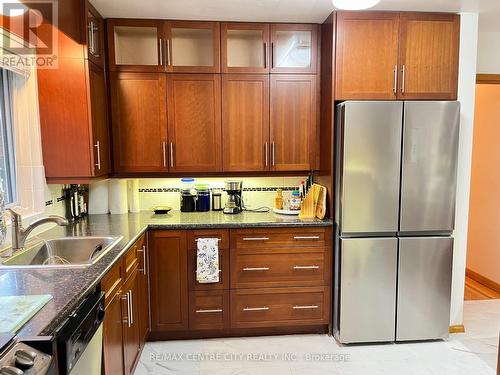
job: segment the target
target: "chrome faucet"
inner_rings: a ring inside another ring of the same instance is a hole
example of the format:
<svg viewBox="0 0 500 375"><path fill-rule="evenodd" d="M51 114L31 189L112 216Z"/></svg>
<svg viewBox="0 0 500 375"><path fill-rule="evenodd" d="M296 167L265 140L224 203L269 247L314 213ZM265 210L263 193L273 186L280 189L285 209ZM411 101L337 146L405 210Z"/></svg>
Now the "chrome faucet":
<svg viewBox="0 0 500 375"><path fill-rule="evenodd" d="M4 209L11 214L12 218L12 250L16 251L24 248L25 242L28 236L34 228L40 225L52 222L57 224L61 226L65 226L69 224L68 220L61 216L57 215L52 215L45 217L39 219L34 221L25 229L22 225L22 218L20 214L9 208Z"/></svg>

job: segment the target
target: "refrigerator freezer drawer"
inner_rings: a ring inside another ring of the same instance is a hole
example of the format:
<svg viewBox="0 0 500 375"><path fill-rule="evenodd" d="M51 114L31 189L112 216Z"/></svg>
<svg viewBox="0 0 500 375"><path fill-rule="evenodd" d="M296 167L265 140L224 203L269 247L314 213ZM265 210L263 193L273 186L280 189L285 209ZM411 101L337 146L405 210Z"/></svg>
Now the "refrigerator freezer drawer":
<svg viewBox="0 0 500 375"><path fill-rule="evenodd" d="M341 267L340 318L338 336L338 340L343 343L380 342L394 341L395 335L397 249L398 244L396 238L363 238L361 239L341 239L340 243L341 249Z"/></svg>
<svg viewBox="0 0 500 375"><path fill-rule="evenodd" d="M405 102L404 113L402 170L401 193L401 213L400 232L414 233L419 232L444 232L451 233L454 228L457 158L458 151L460 106L458 102L435 102Z"/></svg>
<svg viewBox="0 0 500 375"><path fill-rule="evenodd" d="M399 249L398 295L397 310L396 341L403 341L448 338L450 315L451 285L453 250L453 237L428 237L412 238L400 238Z"/></svg>
<svg viewBox="0 0 500 375"><path fill-rule="evenodd" d="M389 233L396 233L398 229L402 128L403 102L386 102L346 102L339 105L341 128L338 154L341 171L341 175L339 183L340 195L340 229L342 234Z"/></svg>

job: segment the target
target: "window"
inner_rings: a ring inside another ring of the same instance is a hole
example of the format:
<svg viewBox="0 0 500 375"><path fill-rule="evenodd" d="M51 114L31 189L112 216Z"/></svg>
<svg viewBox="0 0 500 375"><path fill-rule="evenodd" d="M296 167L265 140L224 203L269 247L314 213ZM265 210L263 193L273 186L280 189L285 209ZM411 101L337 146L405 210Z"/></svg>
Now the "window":
<svg viewBox="0 0 500 375"><path fill-rule="evenodd" d="M5 203L8 204L15 202L17 198L16 193L16 181L15 158L12 119L11 94L12 88L13 73L5 69L0 69L0 183L5 193Z"/></svg>

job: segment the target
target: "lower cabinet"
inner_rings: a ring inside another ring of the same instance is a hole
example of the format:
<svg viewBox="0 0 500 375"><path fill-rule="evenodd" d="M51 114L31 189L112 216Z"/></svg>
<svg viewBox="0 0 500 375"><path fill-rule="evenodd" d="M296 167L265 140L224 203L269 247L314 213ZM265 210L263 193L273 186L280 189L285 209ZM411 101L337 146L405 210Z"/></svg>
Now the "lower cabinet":
<svg viewBox="0 0 500 375"><path fill-rule="evenodd" d="M235 334L259 334L272 333L281 328L306 332L311 326L311 332L318 332L318 327L326 331L330 320L331 302L332 256L331 228L317 227L311 228L216 229L184 231L159 230L149 232L149 248L152 321L152 333L155 339L228 336ZM201 283L196 280L197 257L197 242L198 238L217 238L219 245L219 283Z"/></svg>
<svg viewBox="0 0 500 375"><path fill-rule="evenodd" d="M123 325L121 291L122 278L121 280L122 263L119 263L112 268L101 282L101 288L106 294L105 318L103 322L103 347L104 369L104 374L124 374L123 338L122 325Z"/></svg>
<svg viewBox="0 0 500 375"><path fill-rule="evenodd" d="M143 270L148 268L144 268L144 262L146 258L141 255L141 251L148 252L144 236L134 243L118 263L111 268L101 281L101 290L105 292L105 316L103 324L103 345L104 375L129 375L133 373L146 339L149 333L149 294L147 277Z"/></svg>
<svg viewBox="0 0 500 375"><path fill-rule="evenodd" d="M152 231L149 235L150 252L149 256L150 262L151 310L152 332L172 331L188 329L188 286L187 263L187 254L186 231L173 231L165 230L163 231Z"/></svg>
<svg viewBox="0 0 500 375"><path fill-rule="evenodd" d="M139 284L138 271L136 269L125 283L122 289L122 310L124 327L123 325L123 341L125 368L125 374L132 374L137 360L140 353L140 333L139 328L140 324L139 315Z"/></svg>

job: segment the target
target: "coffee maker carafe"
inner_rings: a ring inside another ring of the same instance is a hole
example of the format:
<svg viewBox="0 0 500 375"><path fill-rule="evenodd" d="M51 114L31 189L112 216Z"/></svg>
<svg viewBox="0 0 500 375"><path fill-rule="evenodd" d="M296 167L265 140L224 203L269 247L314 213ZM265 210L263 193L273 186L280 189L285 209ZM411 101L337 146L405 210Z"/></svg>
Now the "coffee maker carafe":
<svg viewBox="0 0 500 375"><path fill-rule="evenodd" d="M242 195L242 181L235 180L225 181L225 190L227 194L227 198L224 210L222 211L226 214L236 214L242 212L243 208Z"/></svg>

